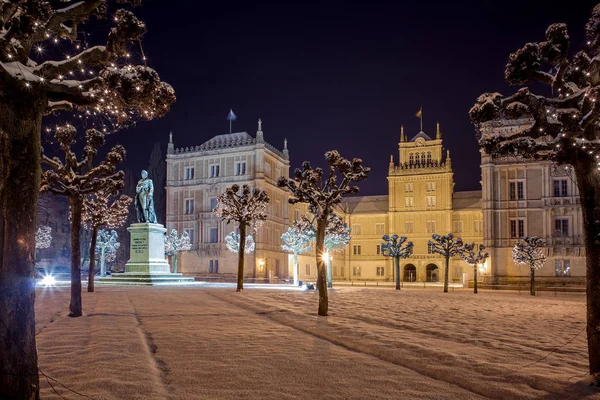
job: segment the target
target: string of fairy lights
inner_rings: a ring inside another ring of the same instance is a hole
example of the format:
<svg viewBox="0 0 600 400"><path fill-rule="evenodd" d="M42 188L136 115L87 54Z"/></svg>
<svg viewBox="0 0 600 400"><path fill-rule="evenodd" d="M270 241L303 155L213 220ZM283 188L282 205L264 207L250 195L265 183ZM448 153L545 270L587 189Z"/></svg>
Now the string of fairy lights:
<svg viewBox="0 0 600 400"><path fill-rule="evenodd" d="M44 33L45 40L35 43L29 55L38 65L32 66L15 62L23 78L23 84L26 89L35 90L36 81L27 77L36 76L39 85L47 85L55 82L70 85L76 85L87 102L91 103L91 107L79 107L74 103L75 108L72 117L79 122L84 129L95 128L105 133L109 133L134 123L137 118L152 119L155 114L155 108L148 108L137 112L133 110L126 110L124 106L116 101L120 96L108 86L94 80L104 68L103 74L118 73L123 70L127 73L135 73L139 67L147 67L147 57L140 40L128 42L126 51L115 60L107 65L95 66L86 66L81 57L88 51L94 50L88 43L88 33L79 30L76 39L63 38L49 30ZM44 69L35 69L43 65L43 61L52 61L48 69L52 69L52 74L44 73ZM17 56L8 51L5 58L10 62L14 62ZM59 55L62 59L56 59L42 60L50 53ZM44 23L34 21L34 27L44 29ZM141 85L136 85L132 89L140 93L144 90ZM47 126L43 129L48 133L54 132L55 127ZM75 64L68 61L77 59ZM116 16L112 20L120 22Z"/></svg>

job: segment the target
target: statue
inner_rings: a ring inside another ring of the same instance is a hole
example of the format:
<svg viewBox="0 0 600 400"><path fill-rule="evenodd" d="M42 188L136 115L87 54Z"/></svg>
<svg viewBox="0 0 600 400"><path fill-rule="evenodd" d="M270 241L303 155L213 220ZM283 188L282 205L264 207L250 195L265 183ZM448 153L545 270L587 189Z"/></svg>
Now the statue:
<svg viewBox="0 0 600 400"><path fill-rule="evenodd" d="M153 200L153 193L154 189L152 180L148 178L148 173L144 169L141 174L142 178L138 182L136 188L135 204L138 223L157 223Z"/></svg>

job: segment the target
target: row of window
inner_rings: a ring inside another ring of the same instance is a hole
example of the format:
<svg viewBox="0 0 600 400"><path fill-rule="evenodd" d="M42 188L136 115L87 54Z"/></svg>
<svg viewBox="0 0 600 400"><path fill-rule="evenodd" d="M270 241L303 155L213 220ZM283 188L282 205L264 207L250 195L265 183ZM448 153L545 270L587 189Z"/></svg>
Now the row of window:
<svg viewBox="0 0 600 400"><path fill-rule="evenodd" d="M426 191L428 192L432 192L436 190L436 183L434 182L426 182ZM414 192L414 184L412 183L405 183L405 193L410 193Z"/></svg>
<svg viewBox="0 0 600 400"><path fill-rule="evenodd" d="M432 153L430 152L424 153L426 152L421 152L419 158L419 154L418 152L416 153L409 153L409 162L410 164L419 163L423 164L432 162Z"/></svg>
<svg viewBox="0 0 600 400"><path fill-rule="evenodd" d="M525 199L525 187L524 189L525 181L523 180L510 180L509 183L509 200L521 200ZM553 197L565 197L569 196L568 189L568 183L567 179L554 179L553 182Z"/></svg>
<svg viewBox="0 0 600 400"><path fill-rule="evenodd" d="M190 198L184 200L184 214L193 214L194 210L195 200ZM274 205L269 205L267 213L271 213L271 211L274 211L274 215L278 217L281 216L281 204L279 200L275 200ZM217 205L217 198L209 198L209 211L213 211ZM274 209L271 208L274 207Z"/></svg>
<svg viewBox="0 0 600 400"><path fill-rule="evenodd" d="M436 196L426 196L426 206L429 207L436 207ZM410 208L414 207L414 197L405 197L405 207Z"/></svg>
<svg viewBox="0 0 600 400"><path fill-rule="evenodd" d="M518 238L526 236L525 231L525 219L510 219L510 238ZM555 226L554 237L569 237L569 220L566 218L558 218L554 220Z"/></svg>
<svg viewBox="0 0 600 400"><path fill-rule="evenodd" d="M236 176L245 175L246 173L246 161L242 162L236 162L234 170ZM210 164L209 167L209 177L213 178L220 176L220 164ZM185 167L184 172L184 180L191 180L195 179L195 167Z"/></svg>

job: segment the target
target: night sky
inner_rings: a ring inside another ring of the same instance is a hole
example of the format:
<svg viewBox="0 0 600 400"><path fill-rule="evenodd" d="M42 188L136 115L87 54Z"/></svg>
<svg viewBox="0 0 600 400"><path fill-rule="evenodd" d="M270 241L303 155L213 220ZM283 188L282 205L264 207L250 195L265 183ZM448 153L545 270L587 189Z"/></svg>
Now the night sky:
<svg viewBox="0 0 600 400"><path fill-rule="evenodd" d="M307 159L315 165L324 165L324 151L337 148L346 158L359 157L373 169L370 178L360 184L362 194L387 194L386 177L390 153L398 163L397 146L401 124L411 137L419 131L419 120L414 115L422 105L425 132L434 135L436 121L440 121L445 145L451 152L457 190L480 190L480 160L474 131L467 114L479 94L488 91L515 91L503 83L503 70L508 55L529 41L543 40L545 30L551 22L568 23L574 50L583 42L583 27L596 0L558 1L553 7L548 1L502 1L490 0L451 2L413 1L400 4L350 4L339 2L291 4L260 4L225 2L147 0L136 12L148 25L144 48L150 65L175 88L178 99L169 115L159 120L139 123L135 128L114 135L109 142L121 142L129 151L126 166L137 172L146 166L153 143L159 140L165 153L169 130L174 132L175 147L196 146L218 134L228 133L227 113L231 107L237 115L233 131L246 131L255 136L257 119L262 117L265 140L279 148L288 139L292 169Z"/></svg>

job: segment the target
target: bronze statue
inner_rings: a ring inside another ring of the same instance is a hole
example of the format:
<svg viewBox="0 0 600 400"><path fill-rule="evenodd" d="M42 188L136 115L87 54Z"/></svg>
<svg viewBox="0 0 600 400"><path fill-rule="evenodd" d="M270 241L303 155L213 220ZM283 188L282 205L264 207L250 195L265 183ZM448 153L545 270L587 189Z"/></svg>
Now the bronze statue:
<svg viewBox="0 0 600 400"><path fill-rule="evenodd" d="M135 204L138 223L157 223L154 207L153 196L154 189L152 180L148 178L148 173L144 169L141 174L142 178L138 182L136 188Z"/></svg>

